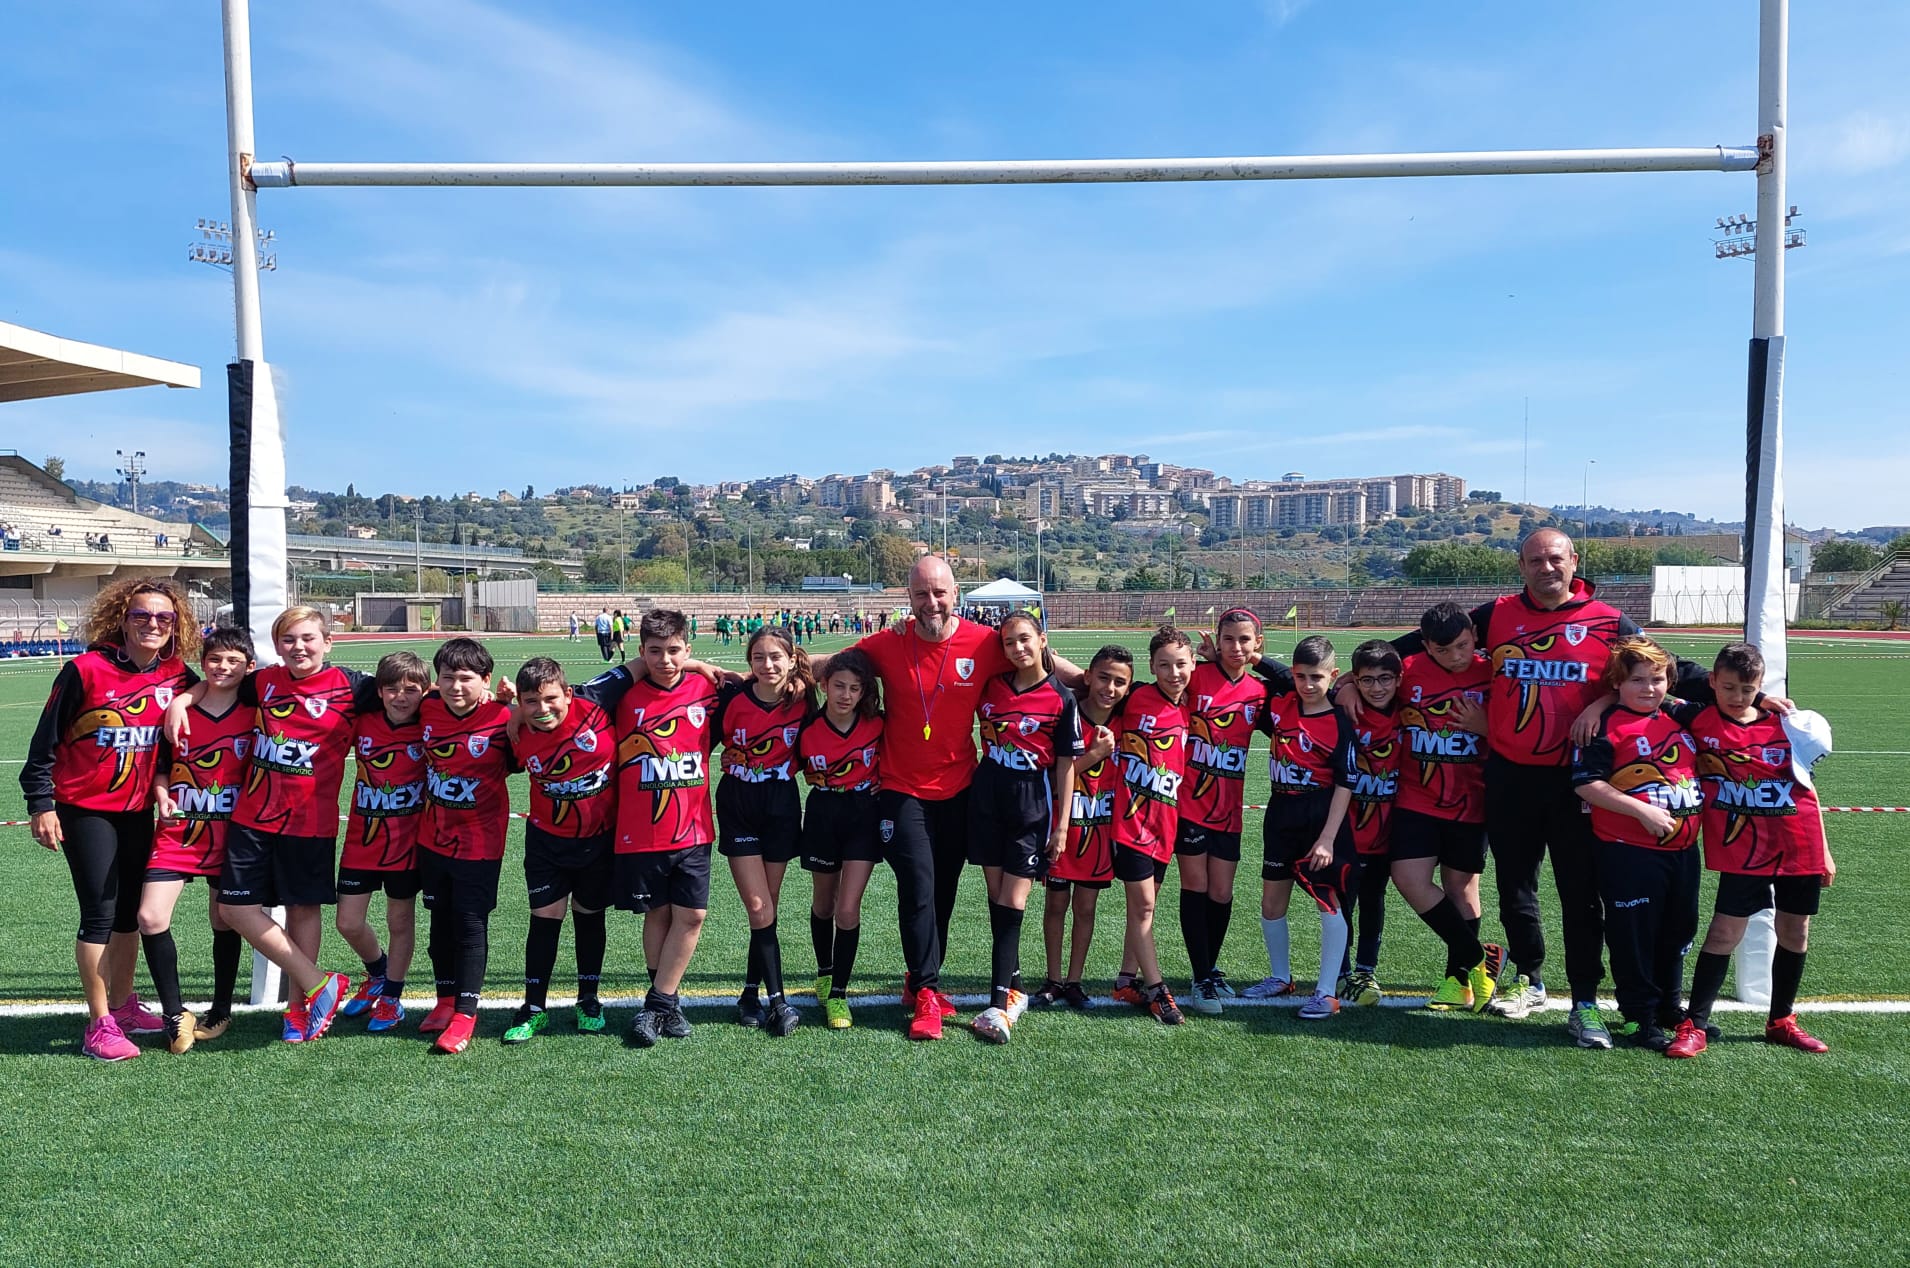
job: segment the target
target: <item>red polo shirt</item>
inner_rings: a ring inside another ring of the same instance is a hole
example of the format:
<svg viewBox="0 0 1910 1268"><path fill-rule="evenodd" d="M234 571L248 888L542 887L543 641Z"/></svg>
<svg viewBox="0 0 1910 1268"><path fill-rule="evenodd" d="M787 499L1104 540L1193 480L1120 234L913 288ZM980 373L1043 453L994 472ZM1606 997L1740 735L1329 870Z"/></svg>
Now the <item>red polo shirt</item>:
<svg viewBox="0 0 1910 1268"><path fill-rule="evenodd" d="M930 800L944 800L968 787L977 761L973 724L985 683L1009 669L998 632L982 624L958 620L950 637L936 644L916 636L913 621L863 638L855 646L872 660L882 683L886 718L880 761L882 788Z"/></svg>

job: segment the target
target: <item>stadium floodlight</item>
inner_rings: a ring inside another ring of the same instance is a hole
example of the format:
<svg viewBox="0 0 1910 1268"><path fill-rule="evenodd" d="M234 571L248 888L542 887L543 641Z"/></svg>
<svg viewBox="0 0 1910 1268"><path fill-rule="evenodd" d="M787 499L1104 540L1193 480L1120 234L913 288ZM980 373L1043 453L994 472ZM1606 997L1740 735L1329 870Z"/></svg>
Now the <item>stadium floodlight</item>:
<svg viewBox="0 0 1910 1268"><path fill-rule="evenodd" d="M1723 236L1713 240L1715 259L1755 259L1757 252L1756 236L1759 222L1757 218L1740 213L1729 217L1717 219L1716 223ZM1806 230L1792 227L1792 223L1800 214L1796 205L1791 204L1785 214L1782 241L1785 250L1806 246Z"/></svg>
<svg viewBox="0 0 1910 1268"><path fill-rule="evenodd" d="M187 257L192 261L228 269L232 267L234 237L230 222L201 217L195 220L195 228L203 241L191 243ZM276 231L254 229L257 270L277 271Z"/></svg>
<svg viewBox="0 0 1910 1268"><path fill-rule="evenodd" d="M117 474L129 484L131 495L131 508L134 514L138 513L138 500L139 486L145 470L145 451L135 451L130 454L123 450L116 450L116 455L122 464L115 470Z"/></svg>

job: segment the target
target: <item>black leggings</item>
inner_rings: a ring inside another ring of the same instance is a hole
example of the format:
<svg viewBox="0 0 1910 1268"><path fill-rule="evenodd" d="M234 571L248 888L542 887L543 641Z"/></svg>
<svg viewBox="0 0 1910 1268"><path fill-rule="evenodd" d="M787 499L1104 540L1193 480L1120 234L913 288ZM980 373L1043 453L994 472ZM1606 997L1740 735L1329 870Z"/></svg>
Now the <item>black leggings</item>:
<svg viewBox="0 0 1910 1268"><path fill-rule="evenodd" d="M466 1015L476 1016L488 960L488 912L433 910L426 951L432 963L439 997L455 996L455 1010Z"/></svg>
<svg viewBox="0 0 1910 1268"><path fill-rule="evenodd" d="M78 942L106 945L113 934L137 932L137 916L145 874L153 846L154 822L152 810L112 812L55 804L64 840L62 850L71 872L80 911Z"/></svg>

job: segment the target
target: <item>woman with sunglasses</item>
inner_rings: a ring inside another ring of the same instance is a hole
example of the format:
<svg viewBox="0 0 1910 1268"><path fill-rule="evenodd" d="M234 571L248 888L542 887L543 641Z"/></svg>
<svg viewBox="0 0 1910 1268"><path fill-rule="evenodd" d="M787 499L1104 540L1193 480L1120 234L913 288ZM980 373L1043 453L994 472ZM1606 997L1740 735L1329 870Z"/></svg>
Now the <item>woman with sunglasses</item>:
<svg viewBox="0 0 1910 1268"><path fill-rule="evenodd" d="M140 895L154 837L153 788L161 720L174 695L198 681L187 663L197 655L200 638L184 587L169 578L133 578L109 585L95 598L83 626L88 649L62 667L35 731L21 778L36 842L65 854L81 910L76 959L89 1015L81 1052L99 1060L119 1060L139 1055L128 1035L160 1033L163 1019L141 1007L133 989Z"/></svg>

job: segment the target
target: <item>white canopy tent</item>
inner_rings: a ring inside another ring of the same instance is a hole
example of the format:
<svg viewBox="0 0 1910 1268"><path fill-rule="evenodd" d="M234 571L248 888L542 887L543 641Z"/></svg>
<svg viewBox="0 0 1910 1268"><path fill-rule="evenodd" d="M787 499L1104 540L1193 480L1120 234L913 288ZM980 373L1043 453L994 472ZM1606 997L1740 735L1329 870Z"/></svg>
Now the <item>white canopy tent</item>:
<svg viewBox="0 0 1910 1268"><path fill-rule="evenodd" d="M963 597L965 601L972 603L1013 606L1018 604L1039 602L1041 596L1036 590L1008 578L1000 578L965 593Z"/></svg>

